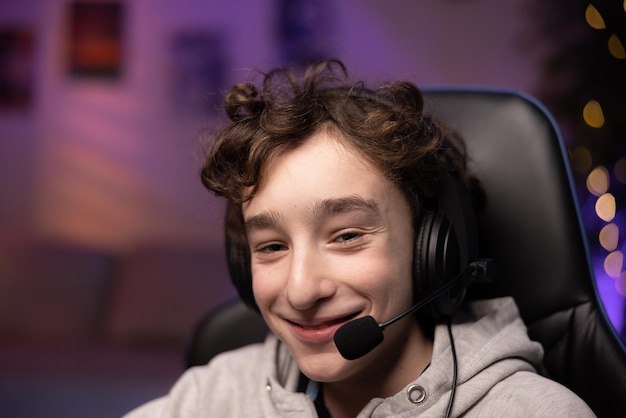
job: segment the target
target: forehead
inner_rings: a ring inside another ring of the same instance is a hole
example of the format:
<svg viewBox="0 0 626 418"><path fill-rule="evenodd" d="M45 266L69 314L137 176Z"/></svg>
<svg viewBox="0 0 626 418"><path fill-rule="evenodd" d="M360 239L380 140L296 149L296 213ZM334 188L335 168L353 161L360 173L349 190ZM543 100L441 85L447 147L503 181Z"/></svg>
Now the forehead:
<svg viewBox="0 0 626 418"><path fill-rule="evenodd" d="M328 124L319 129L304 140L289 143L272 153L263 164L259 180L260 185L276 165L282 164L284 160L298 159L300 163L304 163L318 159L326 160L330 159L331 162L355 165L354 170L372 173L383 176L383 174L371 160L363 150L359 149L358 145L347 139L341 131L333 125Z"/></svg>
<svg viewBox="0 0 626 418"><path fill-rule="evenodd" d="M305 175L301 179L304 183L308 179L322 179L332 172L334 178L338 179L342 176L354 176L358 174L366 175L372 178L376 177L381 181L385 181L383 174L366 156L364 152L358 149L337 130L324 128L317 131L304 140L291 147L287 146L270 157L263 165L259 181L259 188L261 188L271 180L276 180L286 176L294 176L298 173ZM356 177L351 178L356 181Z"/></svg>
<svg viewBox="0 0 626 418"><path fill-rule="evenodd" d="M358 196L367 201L378 201L390 198L391 194L398 195L399 191L380 171L359 152L349 145L345 139L331 131L323 130L314 134L299 146L282 152L266 162L257 188L253 196L243 206L244 212L256 208L285 205L290 206L305 202L322 201L350 196Z"/></svg>

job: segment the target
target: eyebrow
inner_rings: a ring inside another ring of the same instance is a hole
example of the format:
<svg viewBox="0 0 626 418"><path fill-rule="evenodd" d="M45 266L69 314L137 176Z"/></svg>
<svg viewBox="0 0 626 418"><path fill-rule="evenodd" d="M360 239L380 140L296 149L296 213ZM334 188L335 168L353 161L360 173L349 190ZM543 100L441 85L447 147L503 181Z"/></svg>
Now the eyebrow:
<svg viewBox="0 0 626 418"><path fill-rule="evenodd" d="M282 219L281 215L274 211L269 211L260 213L249 218L244 221L246 230L248 231L257 230L268 229L280 224Z"/></svg>
<svg viewBox="0 0 626 418"><path fill-rule="evenodd" d="M314 206L307 215L311 220L320 217L337 215L352 212L363 212L377 218L380 216L380 210L375 201L364 199L358 196L348 196L344 197L325 199ZM246 230L251 231L271 228L280 225L283 217L277 211L269 211L256 214L245 221Z"/></svg>
<svg viewBox="0 0 626 418"><path fill-rule="evenodd" d="M358 196L346 196L348 197L334 198L324 200L315 206L315 207L312 211L312 216L327 215L334 215L357 211L360 212L364 212L372 215L379 216L380 212L379 208L375 201L364 199Z"/></svg>

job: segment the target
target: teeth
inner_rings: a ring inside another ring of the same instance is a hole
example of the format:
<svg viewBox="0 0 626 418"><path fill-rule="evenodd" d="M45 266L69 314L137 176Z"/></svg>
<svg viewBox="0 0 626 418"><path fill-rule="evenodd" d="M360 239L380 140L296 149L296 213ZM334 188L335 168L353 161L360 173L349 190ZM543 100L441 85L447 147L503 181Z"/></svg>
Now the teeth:
<svg viewBox="0 0 626 418"><path fill-rule="evenodd" d="M342 321L344 319L337 319L335 320L321 324L309 326L304 326L303 324L302 328L309 330L317 330L324 329L328 327L338 323Z"/></svg>
<svg viewBox="0 0 626 418"><path fill-rule="evenodd" d="M299 325L303 328L309 330L317 330L324 329L341 322L347 321L351 319L357 315L358 314L352 314L345 317L336 319L328 322L316 325L305 325L297 324Z"/></svg>

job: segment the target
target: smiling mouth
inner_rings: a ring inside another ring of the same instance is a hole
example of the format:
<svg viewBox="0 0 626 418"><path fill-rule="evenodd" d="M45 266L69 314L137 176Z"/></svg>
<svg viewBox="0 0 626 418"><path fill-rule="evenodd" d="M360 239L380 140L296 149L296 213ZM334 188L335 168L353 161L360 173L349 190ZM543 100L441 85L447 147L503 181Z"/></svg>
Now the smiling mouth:
<svg viewBox="0 0 626 418"><path fill-rule="evenodd" d="M344 317L318 324L308 325L304 325L299 323L293 322L292 323L297 326L305 330L320 330L328 328L340 323L346 322L352 319L358 315L358 313L354 313Z"/></svg>

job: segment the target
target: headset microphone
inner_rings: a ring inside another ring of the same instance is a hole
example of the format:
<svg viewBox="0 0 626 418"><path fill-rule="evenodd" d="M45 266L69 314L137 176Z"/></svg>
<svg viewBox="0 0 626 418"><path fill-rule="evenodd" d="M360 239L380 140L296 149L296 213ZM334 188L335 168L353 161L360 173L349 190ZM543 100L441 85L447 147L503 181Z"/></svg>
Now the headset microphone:
<svg viewBox="0 0 626 418"><path fill-rule="evenodd" d="M473 262L445 285L437 290L427 297L423 299L406 311L387 321L379 324L372 316L367 316L356 319L347 323L342 326L335 332L334 339L335 344L342 357L348 360L355 360L367 354L382 342L384 338L383 332L385 328L408 315L417 311L433 301L462 281L469 274L468 283L484 282L492 282L491 276L492 264L492 259L484 259Z"/></svg>

